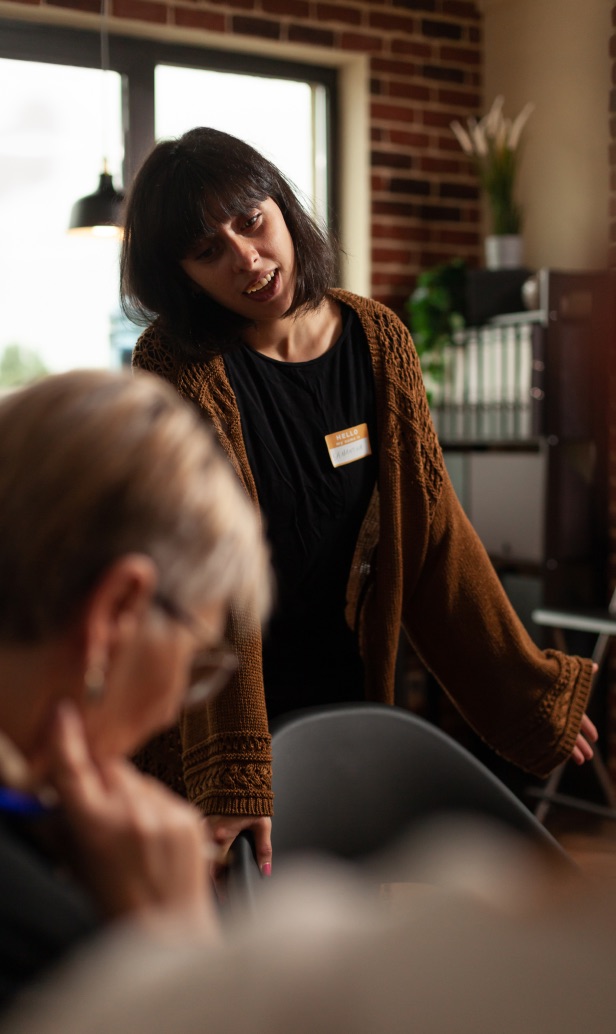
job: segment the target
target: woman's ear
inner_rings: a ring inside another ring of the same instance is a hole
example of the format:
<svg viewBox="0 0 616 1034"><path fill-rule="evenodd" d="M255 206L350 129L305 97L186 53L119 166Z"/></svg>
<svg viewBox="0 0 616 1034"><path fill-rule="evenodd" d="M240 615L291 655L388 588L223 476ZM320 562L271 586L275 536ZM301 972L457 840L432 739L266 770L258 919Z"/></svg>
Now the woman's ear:
<svg viewBox="0 0 616 1034"><path fill-rule="evenodd" d="M115 651L136 635L150 607L158 582L158 570L153 560L144 554L132 553L120 557L110 565L99 579L85 604L83 617L84 653L84 680L86 692L93 697L100 696L104 688L106 673Z"/></svg>

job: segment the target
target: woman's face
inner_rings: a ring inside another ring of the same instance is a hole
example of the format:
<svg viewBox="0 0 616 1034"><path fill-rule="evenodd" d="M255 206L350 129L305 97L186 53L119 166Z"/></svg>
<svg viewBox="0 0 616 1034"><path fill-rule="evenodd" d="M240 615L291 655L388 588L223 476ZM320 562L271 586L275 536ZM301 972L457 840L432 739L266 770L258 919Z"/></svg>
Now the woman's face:
<svg viewBox="0 0 616 1034"><path fill-rule="evenodd" d="M185 701L194 661L211 648L215 649L220 642L228 610L227 606L217 602L202 607L187 615L188 620L174 618L154 604L127 646L113 657L101 701L86 702L83 714L85 728L92 753L100 758L131 755L153 736L169 727L176 721Z"/></svg>
<svg viewBox="0 0 616 1034"><path fill-rule="evenodd" d="M280 318L291 305L295 289L295 257L293 241L278 205L270 197L249 211L218 225L215 235L201 240L181 262L181 267L193 283L212 299L233 312L255 322Z"/></svg>

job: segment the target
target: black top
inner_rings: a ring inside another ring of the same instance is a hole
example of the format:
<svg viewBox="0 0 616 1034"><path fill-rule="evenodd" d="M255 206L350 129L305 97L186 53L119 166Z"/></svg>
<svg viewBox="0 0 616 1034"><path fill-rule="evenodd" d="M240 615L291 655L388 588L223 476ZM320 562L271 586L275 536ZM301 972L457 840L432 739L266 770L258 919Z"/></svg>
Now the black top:
<svg viewBox="0 0 616 1034"><path fill-rule="evenodd" d="M271 359L243 346L225 356L226 370L238 404L246 448L269 538L278 589L276 609L264 638L264 674L266 699L269 717L298 707L363 698L363 675L356 640L344 621L345 593L354 546L376 479L376 428L373 374L367 342L356 314L343 306L343 331L333 348L309 362L289 363Z"/></svg>
<svg viewBox="0 0 616 1034"><path fill-rule="evenodd" d="M28 819L13 816L0 809L0 1009L5 1009L17 993L33 981L46 975L49 970L100 927L93 905L70 878L62 873L48 855L47 851L38 847L39 831L43 840L50 835L44 824L54 822L53 816Z"/></svg>

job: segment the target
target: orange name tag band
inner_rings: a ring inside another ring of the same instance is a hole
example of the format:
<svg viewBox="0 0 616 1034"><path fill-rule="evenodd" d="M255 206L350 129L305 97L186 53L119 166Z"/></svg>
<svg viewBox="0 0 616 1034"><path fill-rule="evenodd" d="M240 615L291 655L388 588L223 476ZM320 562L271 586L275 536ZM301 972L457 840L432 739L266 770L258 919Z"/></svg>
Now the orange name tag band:
<svg viewBox="0 0 616 1034"><path fill-rule="evenodd" d="M333 467L337 467L351 463L371 455L371 448L367 423L358 425L326 435L325 440Z"/></svg>

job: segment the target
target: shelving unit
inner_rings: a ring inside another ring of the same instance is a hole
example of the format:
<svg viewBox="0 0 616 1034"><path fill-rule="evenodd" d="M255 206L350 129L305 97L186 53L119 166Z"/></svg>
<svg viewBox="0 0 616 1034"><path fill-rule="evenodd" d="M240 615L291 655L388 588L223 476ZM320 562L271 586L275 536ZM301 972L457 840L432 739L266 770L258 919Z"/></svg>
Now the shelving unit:
<svg viewBox="0 0 616 1034"><path fill-rule="evenodd" d="M545 646L546 632L532 623L531 610L541 606L588 606L604 604L607 597L607 365L613 347L608 274L543 270L537 275L538 307L532 311L498 314L481 326L470 328L445 358L445 378L440 398L436 399L433 410L449 473L463 505L480 536L520 616L535 639ZM490 271L484 272L485 291L490 292Z"/></svg>

